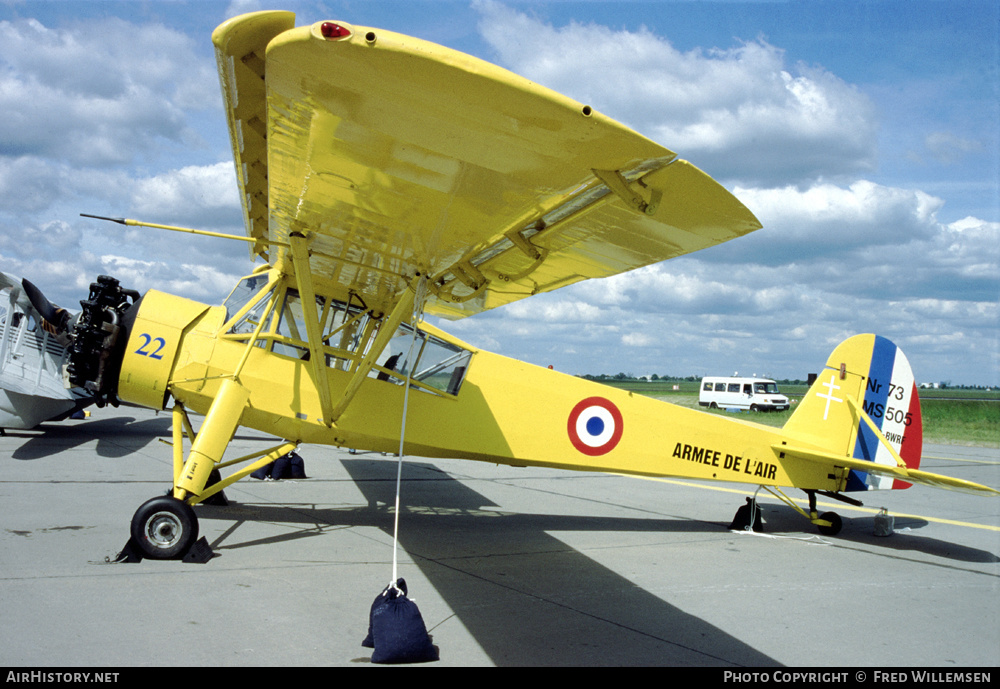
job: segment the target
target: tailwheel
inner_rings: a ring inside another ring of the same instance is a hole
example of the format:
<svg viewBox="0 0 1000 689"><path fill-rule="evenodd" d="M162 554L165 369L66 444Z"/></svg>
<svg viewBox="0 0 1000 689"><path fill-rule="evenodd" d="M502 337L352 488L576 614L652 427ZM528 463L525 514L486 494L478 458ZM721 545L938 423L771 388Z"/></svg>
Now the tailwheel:
<svg viewBox="0 0 1000 689"><path fill-rule="evenodd" d="M190 505L171 496L162 496L151 499L139 507L131 520L131 533L132 541L141 551L144 557L152 559L170 559L184 556L198 538L198 522L196 514Z"/></svg>
<svg viewBox="0 0 1000 689"><path fill-rule="evenodd" d="M840 516L833 512L826 512L819 515L819 520L830 523L829 525L821 524L813 520L821 534L829 536L835 536L841 531L842 525L842 520Z"/></svg>

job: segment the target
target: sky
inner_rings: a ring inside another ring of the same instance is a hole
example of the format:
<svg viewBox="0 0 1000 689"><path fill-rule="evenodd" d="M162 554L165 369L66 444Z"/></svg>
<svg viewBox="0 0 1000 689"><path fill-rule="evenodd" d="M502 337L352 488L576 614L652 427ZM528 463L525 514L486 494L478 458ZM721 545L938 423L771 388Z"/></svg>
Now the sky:
<svg viewBox="0 0 1000 689"><path fill-rule="evenodd" d="M920 383L1000 385L1000 5L962 0L853 2L712 2L288 1L272 5L254 1L0 2L0 270L32 279L52 301L74 309L98 275L107 274L140 291L153 288L215 304L253 267L245 243L104 223L80 217L83 212L243 235L244 231L210 33L221 21L247 10L294 10L299 25L332 19L409 34L475 55L594 107L690 160L734 193L762 221L763 229L736 241L607 279L588 281L459 321L434 323L475 346L570 373L688 376L750 374L795 379L820 371L833 347L850 335L875 331L903 348Z"/></svg>

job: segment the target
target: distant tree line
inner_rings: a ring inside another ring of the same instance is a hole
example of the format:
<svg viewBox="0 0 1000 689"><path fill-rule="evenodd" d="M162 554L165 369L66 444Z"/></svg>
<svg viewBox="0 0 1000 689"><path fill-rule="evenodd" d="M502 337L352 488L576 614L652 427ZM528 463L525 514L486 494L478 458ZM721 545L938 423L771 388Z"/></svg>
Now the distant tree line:
<svg viewBox="0 0 1000 689"><path fill-rule="evenodd" d="M646 382L646 381L671 383L690 382L699 383L703 376L694 376L694 375L683 377L678 376L653 374L646 376L636 376L630 373L620 372L614 375L606 374L583 374L578 377L597 382L607 382L612 381L623 382L627 381L636 382ZM803 385L807 384L807 380L791 379L774 379L776 383L780 384L795 385Z"/></svg>
<svg viewBox="0 0 1000 689"><path fill-rule="evenodd" d="M636 376L631 373L620 372L616 374L584 374L577 377L597 382L633 382L638 383L650 381L655 382L674 383L691 382L698 383L703 376L690 376L682 377L678 376L653 374L646 376ZM934 384L922 384L917 387L926 388L966 390L995 390L997 386L977 384L973 385L965 384L954 384L950 381L944 381ZM808 381L801 379L774 379L779 386L786 385L808 385Z"/></svg>
<svg viewBox="0 0 1000 689"><path fill-rule="evenodd" d="M917 386L919 387L935 387L938 389L974 390L995 390L999 386L993 385L987 385L977 384L973 385L965 384L954 384L949 381L943 381L936 384L927 384Z"/></svg>

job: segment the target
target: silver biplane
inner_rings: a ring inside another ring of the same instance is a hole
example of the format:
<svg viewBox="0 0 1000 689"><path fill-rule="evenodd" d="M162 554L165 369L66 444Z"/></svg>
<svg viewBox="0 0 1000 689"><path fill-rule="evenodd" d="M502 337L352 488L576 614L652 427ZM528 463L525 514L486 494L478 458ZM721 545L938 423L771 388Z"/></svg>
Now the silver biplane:
<svg viewBox="0 0 1000 689"><path fill-rule="evenodd" d="M26 430L45 422L65 419L97 401L86 389L67 385L65 373L70 360L71 334L78 315L50 303L38 288L29 281L0 271L0 435L7 429Z"/></svg>

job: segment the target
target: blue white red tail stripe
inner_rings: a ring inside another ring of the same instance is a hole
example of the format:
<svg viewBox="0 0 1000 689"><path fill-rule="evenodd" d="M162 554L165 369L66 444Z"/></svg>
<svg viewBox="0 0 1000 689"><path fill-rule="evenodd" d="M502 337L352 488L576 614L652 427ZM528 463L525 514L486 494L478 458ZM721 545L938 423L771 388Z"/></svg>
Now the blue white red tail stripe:
<svg viewBox="0 0 1000 689"><path fill-rule="evenodd" d="M922 439L922 427L918 395L911 368L904 354L894 343L882 337L875 337L862 405L865 412L907 466L913 468L919 467ZM857 438L853 455L857 459L863 459L890 466L896 466L896 460L866 423L860 420L857 430ZM846 490L859 490L905 488L909 485L892 477L878 476L854 470L850 472Z"/></svg>

